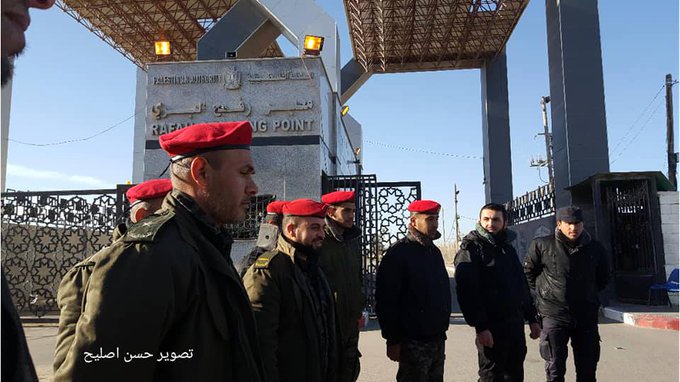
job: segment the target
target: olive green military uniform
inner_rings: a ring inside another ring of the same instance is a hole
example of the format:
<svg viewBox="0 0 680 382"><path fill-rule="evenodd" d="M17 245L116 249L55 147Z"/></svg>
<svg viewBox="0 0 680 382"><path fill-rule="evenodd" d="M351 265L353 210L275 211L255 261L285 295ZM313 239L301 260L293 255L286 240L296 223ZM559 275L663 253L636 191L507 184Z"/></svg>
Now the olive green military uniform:
<svg viewBox="0 0 680 382"><path fill-rule="evenodd" d="M323 246L320 251L320 265L329 282L335 301L337 334L338 340L338 382L352 382L357 380L360 369L359 359L361 355L358 348L359 333L358 322L361 316L365 301L362 289L360 240L360 231L356 226L343 231L333 220L326 218L326 235Z"/></svg>
<svg viewBox="0 0 680 382"><path fill-rule="evenodd" d="M333 303L325 276L318 266L318 255L303 248L294 246L280 235L276 249L263 253L249 269L244 277L244 284L250 298L258 329L266 378L268 382L333 382L336 376L335 332ZM301 259L306 255L306 260Z"/></svg>
<svg viewBox="0 0 680 382"><path fill-rule="evenodd" d="M85 291L81 316L76 326L75 338L62 366L55 375L55 381L263 381L263 370L258 348L255 324L246 293L229 257L232 240L225 232L215 227L191 197L176 190L165 197L162 211L132 226L126 234L97 259Z"/></svg>
<svg viewBox="0 0 680 382"><path fill-rule="evenodd" d="M63 276L58 289L57 298L57 304L60 310L59 325L56 341L53 365L55 373L60 368L64 361L74 338L76 325L82 310L82 301L87 284L97 259L104 253L106 253L108 246L78 263ZM112 234L112 243L115 242L123 236L127 230L126 224L122 223L116 226Z"/></svg>

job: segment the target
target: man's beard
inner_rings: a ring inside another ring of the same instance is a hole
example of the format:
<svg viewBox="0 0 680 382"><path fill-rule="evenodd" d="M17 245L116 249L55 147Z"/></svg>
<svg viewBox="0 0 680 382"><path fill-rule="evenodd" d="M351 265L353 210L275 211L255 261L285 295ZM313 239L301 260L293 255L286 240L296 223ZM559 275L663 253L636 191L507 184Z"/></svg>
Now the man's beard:
<svg viewBox="0 0 680 382"><path fill-rule="evenodd" d="M1 59L1 86L5 86L8 81L12 78L13 70L13 60L10 60L8 56L3 56Z"/></svg>
<svg viewBox="0 0 680 382"><path fill-rule="evenodd" d="M224 202L224 195L207 190L198 190L197 196L199 196L204 203L205 207L205 212L219 225L240 223L244 219L239 210L234 210L232 205ZM239 206L236 208L243 208Z"/></svg>
<svg viewBox="0 0 680 382"><path fill-rule="evenodd" d="M214 197L210 191L206 190L198 190L197 195L203 202L204 206L203 207L205 213L218 225L227 224L227 215L226 209L223 203L220 203L218 199Z"/></svg>

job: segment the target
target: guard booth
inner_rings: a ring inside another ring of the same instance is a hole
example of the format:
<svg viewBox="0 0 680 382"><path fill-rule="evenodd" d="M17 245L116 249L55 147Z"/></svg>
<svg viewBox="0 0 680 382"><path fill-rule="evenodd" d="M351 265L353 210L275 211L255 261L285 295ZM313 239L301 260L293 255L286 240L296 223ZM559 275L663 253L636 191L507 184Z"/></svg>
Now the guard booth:
<svg viewBox="0 0 680 382"><path fill-rule="evenodd" d="M673 186L661 172L627 172L623 173L606 173L593 175L584 181L568 188L572 195L573 203L583 209L586 229L598 240L602 243L611 257L613 280L605 294L609 298L613 297L622 302L647 303L649 286L666 280L665 260L659 199L659 192L675 190Z"/></svg>

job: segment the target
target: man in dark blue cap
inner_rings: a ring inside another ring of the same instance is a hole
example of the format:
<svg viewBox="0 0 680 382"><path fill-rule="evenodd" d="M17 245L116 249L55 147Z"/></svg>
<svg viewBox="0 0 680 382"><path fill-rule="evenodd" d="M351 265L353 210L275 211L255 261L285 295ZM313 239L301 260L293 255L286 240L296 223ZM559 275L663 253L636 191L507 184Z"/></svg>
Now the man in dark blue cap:
<svg viewBox="0 0 680 382"><path fill-rule="evenodd" d="M524 269L529 285L536 293L539 314L542 319L540 354L546 362L545 367L547 381L564 381L568 351L567 344L570 338L578 382L596 381L596 369L600 354L600 340L597 323L599 306L598 292L605 288L610 279L610 269L608 257L602 245L591 237L584 229L582 210L577 207L570 206L559 209L557 213L557 227L554 235L535 239L531 244L525 260Z"/></svg>

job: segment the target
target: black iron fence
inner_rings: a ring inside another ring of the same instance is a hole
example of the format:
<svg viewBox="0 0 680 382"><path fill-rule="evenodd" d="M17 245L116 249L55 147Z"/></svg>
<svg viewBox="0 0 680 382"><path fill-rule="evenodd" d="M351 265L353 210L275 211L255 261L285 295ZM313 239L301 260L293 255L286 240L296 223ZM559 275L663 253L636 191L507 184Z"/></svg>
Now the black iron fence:
<svg viewBox="0 0 680 382"><path fill-rule="evenodd" d="M506 208L508 212L508 225L514 225L543 218L555 214L555 193L552 185L548 184L518 197L511 201L506 203Z"/></svg>
<svg viewBox="0 0 680 382"><path fill-rule="evenodd" d="M110 242L111 232L116 222L123 217L121 211L125 210L122 195L128 186L121 186L116 189L69 191L35 192L13 192L3 193L1 202L2 218L1 222L2 236L2 267L8 282L13 300L20 314L34 314L40 316L57 311L56 300L56 291L62 276L74 265L84 258L91 255Z"/></svg>
<svg viewBox="0 0 680 382"><path fill-rule="evenodd" d="M252 196L246 218L242 223L227 225L227 227L233 239L243 240L256 239L258 236L260 224L266 214L266 206L272 201L277 198L273 195L269 194Z"/></svg>
<svg viewBox="0 0 680 382"><path fill-rule="evenodd" d="M56 295L62 276L78 262L110 244L112 231L116 224L126 219L129 205L123 194L132 185L119 185L116 189L28 192L12 192L2 193L0 208L2 215L0 228L2 232L1 264L9 285L10 291L18 312L22 315L36 315L57 314ZM276 197L272 195L260 195L252 198L246 221L228 227L234 239L253 239L257 237L260 222L266 212L266 205Z"/></svg>

